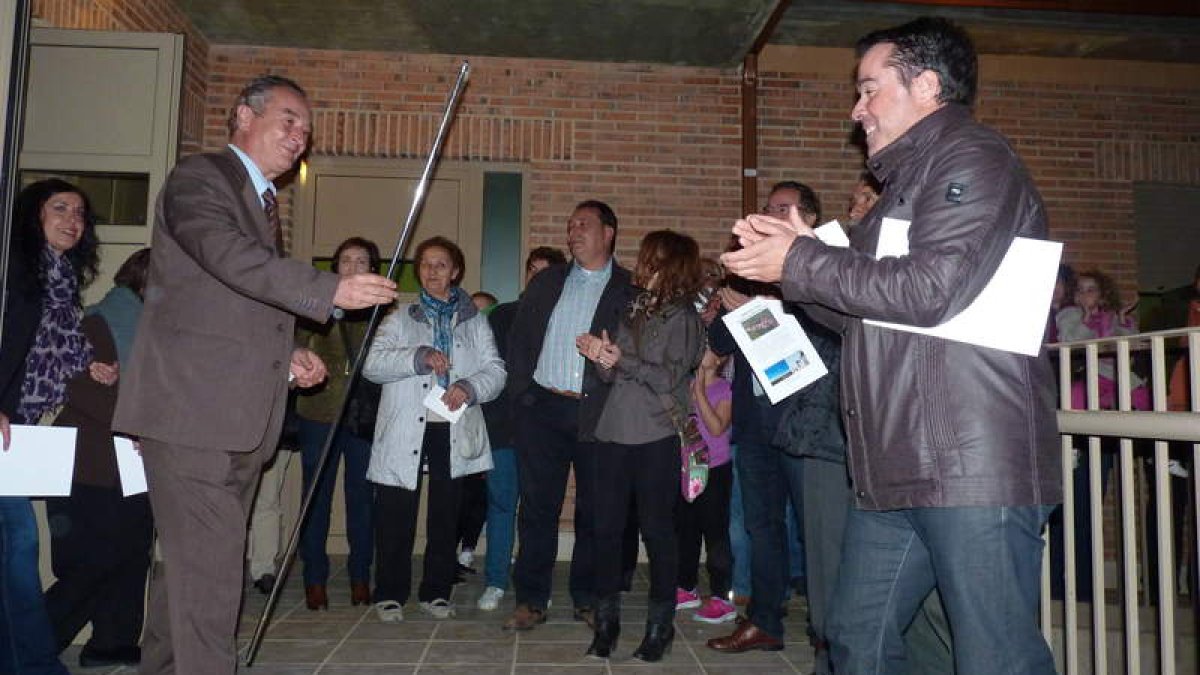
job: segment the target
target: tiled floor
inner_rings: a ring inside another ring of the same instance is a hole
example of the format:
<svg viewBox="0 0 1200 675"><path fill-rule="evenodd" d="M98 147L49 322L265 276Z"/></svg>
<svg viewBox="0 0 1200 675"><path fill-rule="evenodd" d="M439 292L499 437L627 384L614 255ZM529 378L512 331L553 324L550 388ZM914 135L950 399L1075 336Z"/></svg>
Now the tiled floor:
<svg viewBox="0 0 1200 675"><path fill-rule="evenodd" d="M625 595L622 632L615 657L607 662L583 656L592 635L583 623L573 621L566 581L566 566L560 563L548 623L529 632L513 634L500 628L513 604L508 596L496 612L483 612L474 605L483 587L478 576L454 588L457 618L440 622L422 614L413 598L405 608L406 622L399 624L380 624L372 608L350 607L348 585L343 577L330 584L330 610L314 612L305 609L298 567L290 576L254 666L241 671L265 675L295 675L317 673L324 675L430 673L462 673L478 675L567 673L571 675L657 673L759 674L808 673L812 671L812 652L804 636L804 599L794 598L785 627L793 641L784 652L723 655L704 646L706 639L731 632L732 624L714 626L692 621L691 610L680 611L675 622L677 634L672 651L660 664L646 664L629 658L644 630L646 581L644 566L640 569L632 591ZM253 631L265 602L265 597L250 588L246 597L238 643L244 647ZM130 674L134 669L81 669L77 667L79 646L72 647L62 656L73 672L91 675Z"/></svg>

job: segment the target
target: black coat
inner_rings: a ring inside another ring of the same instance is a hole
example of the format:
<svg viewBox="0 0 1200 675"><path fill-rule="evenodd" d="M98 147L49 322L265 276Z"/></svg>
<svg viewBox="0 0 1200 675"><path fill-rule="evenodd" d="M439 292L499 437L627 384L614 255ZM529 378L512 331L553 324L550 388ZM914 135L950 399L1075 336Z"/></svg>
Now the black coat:
<svg viewBox="0 0 1200 675"><path fill-rule="evenodd" d="M506 358L507 380L506 393L514 406L522 405L523 399L534 382L533 377L551 316L561 294L573 262L548 267L533 278L522 297L509 333ZM610 280L604 289L595 311L589 333L600 335L603 329L615 338L620 321L636 294L629 271L614 262ZM598 377L593 362L585 361L578 429L581 441L595 441L594 430L611 386Z"/></svg>
<svg viewBox="0 0 1200 675"><path fill-rule="evenodd" d="M43 292L29 263L21 258L19 246L11 248L14 255L10 258L7 279L3 332L0 336L0 410L14 423L25 423L29 420L15 420L15 414L20 402L20 394L25 372L27 355L32 347L41 315Z"/></svg>

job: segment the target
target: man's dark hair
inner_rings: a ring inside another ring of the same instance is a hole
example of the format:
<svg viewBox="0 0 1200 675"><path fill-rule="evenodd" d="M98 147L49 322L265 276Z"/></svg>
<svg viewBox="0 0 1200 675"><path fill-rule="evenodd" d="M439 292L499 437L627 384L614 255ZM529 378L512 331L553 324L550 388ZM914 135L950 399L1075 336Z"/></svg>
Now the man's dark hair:
<svg viewBox="0 0 1200 675"><path fill-rule="evenodd" d="M786 180L774 184L771 188L769 194L773 194L781 190L792 190L797 192L799 196L799 201L798 205L799 209L802 213L811 214L819 222L821 218L821 207L819 199L814 190L805 184L796 181Z"/></svg>
<svg viewBox="0 0 1200 675"><path fill-rule="evenodd" d="M548 246L540 246L531 250L526 259L525 264L526 271L529 271L533 263L539 260L547 262L551 266L559 264L565 264L567 261L565 254L560 250L556 248Z"/></svg>
<svg viewBox="0 0 1200 675"><path fill-rule="evenodd" d="M140 297L144 297L144 290L146 285L150 260L150 248L142 248L134 253L123 263L114 276L113 281L115 286L123 286L128 288Z"/></svg>
<svg viewBox="0 0 1200 675"><path fill-rule="evenodd" d="M307 93L294 81L286 77L275 75L262 75L254 79L243 88L229 112L227 119L227 128L231 135L237 128L237 110L239 106L246 105L257 113L262 113L273 89L280 88L287 88L292 90L303 99L307 100Z"/></svg>
<svg viewBox="0 0 1200 675"><path fill-rule="evenodd" d="M941 88L938 100L942 103L960 103L969 106L973 104L977 87L977 56L972 40L964 29L948 20L936 17L922 17L901 26L875 31L860 38L856 45L856 53L859 59L870 49L879 44L892 44L894 49L888 63L897 70L902 83L907 87L918 76L928 69L938 76Z"/></svg>
<svg viewBox="0 0 1200 675"><path fill-rule="evenodd" d="M617 228L618 230L618 220L612 208L604 202L598 200L591 199L583 201L576 205L575 211L586 208L591 209L597 212L599 219L603 225L610 228L615 232L610 246L610 256L615 251Z"/></svg>

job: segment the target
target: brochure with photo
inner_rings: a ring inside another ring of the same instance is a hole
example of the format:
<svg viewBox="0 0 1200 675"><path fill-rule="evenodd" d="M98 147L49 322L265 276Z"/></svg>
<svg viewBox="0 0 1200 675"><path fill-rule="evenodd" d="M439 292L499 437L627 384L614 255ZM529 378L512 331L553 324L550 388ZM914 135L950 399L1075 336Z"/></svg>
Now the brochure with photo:
<svg viewBox="0 0 1200 675"><path fill-rule="evenodd" d="M743 354L751 366L755 376L772 403L776 403L827 374L828 370L807 335L794 316L787 314L778 299L754 298L741 307L722 317Z"/></svg>

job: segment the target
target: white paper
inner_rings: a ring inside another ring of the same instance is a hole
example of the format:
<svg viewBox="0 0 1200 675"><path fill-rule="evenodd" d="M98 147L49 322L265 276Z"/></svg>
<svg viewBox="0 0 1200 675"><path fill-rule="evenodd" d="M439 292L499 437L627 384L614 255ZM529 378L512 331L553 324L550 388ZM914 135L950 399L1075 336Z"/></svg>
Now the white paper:
<svg viewBox="0 0 1200 675"><path fill-rule="evenodd" d="M751 367L759 383L773 404L800 390L826 374L828 370L796 318L784 311L780 301L766 298L755 298L722 317Z"/></svg>
<svg viewBox="0 0 1200 675"><path fill-rule="evenodd" d="M937 337L1036 357L1040 351L1062 248L1061 242L1016 237L991 280L970 305L953 318L935 327L922 327L865 319L865 324ZM875 258L900 257L908 254L908 233L910 222L898 219L884 218Z"/></svg>
<svg viewBox="0 0 1200 675"><path fill-rule="evenodd" d="M11 425L11 442L8 451L0 450L0 496L70 496L74 466L76 443L76 429L71 427L59 427L24 425Z"/></svg>
<svg viewBox="0 0 1200 675"><path fill-rule="evenodd" d="M452 423L456 423L468 406L465 403L456 410L452 411L442 402L442 397L447 391L438 384L434 384L425 398L423 402L424 406L442 418Z"/></svg>
<svg viewBox="0 0 1200 675"><path fill-rule="evenodd" d="M900 257L908 254L909 248L908 234L912 221L886 217L882 220L876 253L876 259L881 259L885 257Z"/></svg>
<svg viewBox="0 0 1200 675"><path fill-rule="evenodd" d="M113 436L113 440L123 496L127 497L132 495L144 493L148 490L143 461L141 456L135 448L133 440L122 436Z"/></svg>
<svg viewBox="0 0 1200 675"><path fill-rule="evenodd" d="M818 239L828 245L842 248L849 247L850 242L840 223L836 219L828 222L815 229L814 233Z"/></svg>

